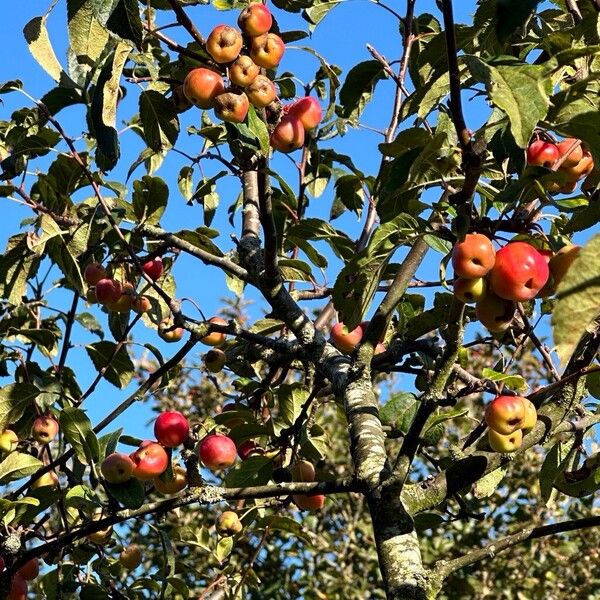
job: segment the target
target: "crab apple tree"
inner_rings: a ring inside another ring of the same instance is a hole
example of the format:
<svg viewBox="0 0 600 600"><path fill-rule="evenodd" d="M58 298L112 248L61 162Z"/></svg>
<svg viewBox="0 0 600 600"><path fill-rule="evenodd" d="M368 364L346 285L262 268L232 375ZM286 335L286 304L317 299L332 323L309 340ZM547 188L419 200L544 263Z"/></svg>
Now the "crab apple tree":
<svg viewBox="0 0 600 600"><path fill-rule="evenodd" d="M3 14L7 59L0 64L0 203L2 207L0 269L0 597L245 600L329 599L590 598L598 596L600 456L597 429L600 418L600 111L600 6L599 1L403 0L394 4L281 0L274 2L174 0L50 0L8 4Z"/></svg>

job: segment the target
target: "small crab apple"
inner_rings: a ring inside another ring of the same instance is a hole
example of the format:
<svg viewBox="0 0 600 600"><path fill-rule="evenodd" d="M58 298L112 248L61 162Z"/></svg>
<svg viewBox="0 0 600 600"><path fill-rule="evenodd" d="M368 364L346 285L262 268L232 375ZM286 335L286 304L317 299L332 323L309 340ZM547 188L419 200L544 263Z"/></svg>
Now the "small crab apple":
<svg viewBox="0 0 600 600"><path fill-rule="evenodd" d="M243 461L247 459L251 456L256 455L263 454L264 450L258 443L253 440L247 440L237 445L237 451L240 458Z"/></svg>
<svg viewBox="0 0 600 600"><path fill-rule="evenodd" d="M52 416L40 416L35 419L32 426L31 435L35 441L41 444L48 444L57 436L59 429L59 424Z"/></svg>
<svg viewBox="0 0 600 600"><path fill-rule="evenodd" d="M132 306L133 311L140 315L146 313L151 307L151 302L149 298L144 295L136 296L133 301Z"/></svg>
<svg viewBox="0 0 600 600"><path fill-rule="evenodd" d="M96 285L100 280L106 278L106 270L101 264L96 262L93 262L88 264L85 268L84 273L84 278L87 284L92 286Z"/></svg>
<svg viewBox="0 0 600 600"><path fill-rule="evenodd" d="M213 471L220 470L229 467L235 462L237 455L237 449L232 439L227 436L219 434L210 434L201 441L198 450L200 459L207 468Z"/></svg>
<svg viewBox="0 0 600 600"><path fill-rule="evenodd" d="M293 495L292 498L295 504L302 510L306 510L311 511L320 510L324 506L325 500L325 496L322 494L313 494L309 495Z"/></svg>
<svg viewBox="0 0 600 600"><path fill-rule="evenodd" d="M576 147L575 144L580 141L575 138L567 138L555 144L559 151L559 157L563 157L570 150L569 154L565 158L562 163L560 168L567 168L576 166L583 157L584 150L580 142Z"/></svg>
<svg viewBox="0 0 600 600"><path fill-rule="evenodd" d="M305 138L304 128L298 119L294 116L284 114L270 136L270 144L274 149L284 153L289 153L303 146Z"/></svg>
<svg viewBox="0 0 600 600"><path fill-rule="evenodd" d="M132 478L135 467L135 464L131 458L126 454L118 452L114 452L105 457L105 458L101 464L100 470L108 483L115 484L119 484L128 481Z"/></svg>
<svg viewBox="0 0 600 600"><path fill-rule="evenodd" d="M212 346L218 346L224 343L226 339L226 334L222 332L217 331L213 331L208 334L200 339L201 342L207 345ZM220 317L213 317L208 320L208 322L216 325L220 325L225 326L228 324L226 320Z"/></svg>
<svg viewBox="0 0 600 600"><path fill-rule="evenodd" d="M502 434L492 429L488 429L488 443L493 451L501 453L512 453L519 449L522 443L523 434L520 428L509 434Z"/></svg>
<svg viewBox="0 0 600 600"><path fill-rule="evenodd" d="M534 428L537 422L537 411L534 404L527 398L523 398L523 402L525 407L525 416L523 421L522 430L525 431L529 431Z"/></svg>
<svg viewBox="0 0 600 600"><path fill-rule="evenodd" d="M582 248L577 245L567 245L562 248L550 259L549 266L550 271L554 288L556 288L563 279L573 263L578 257Z"/></svg>
<svg viewBox="0 0 600 600"><path fill-rule="evenodd" d="M36 578L39 574L40 569L39 558L32 558L21 567L17 572L26 580L32 580Z"/></svg>
<svg viewBox="0 0 600 600"><path fill-rule="evenodd" d="M57 475L54 471L50 471L45 473L32 482L31 487L33 489L37 489L47 487L52 487L54 488L58 486L59 480Z"/></svg>
<svg viewBox="0 0 600 600"><path fill-rule="evenodd" d="M176 327L172 319L166 319L160 322L157 330L160 338L165 341L169 343L177 342L181 340L184 334L184 329L181 327Z"/></svg>
<svg viewBox="0 0 600 600"><path fill-rule="evenodd" d="M549 267L547 262L534 246L525 242L516 241L508 244L499 250L496 254L496 260L489 276L490 287L496 295L507 300L520 301L533 299L544 286L549 278Z"/></svg>
<svg viewBox="0 0 600 600"><path fill-rule="evenodd" d="M296 117L302 125L305 131L309 131L318 126L322 118L322 109L317 99L312 96L306 96L285 107L284 110L286 113Z"/></svg>
<svg viewBox="0 0 600 600"><path fill-rule="evenodd" d="M472 303L481 301L485 296L487 289L487 283L485 278L468 279L462 278L456 278L453 283L453 287L454 295L461 301L465 303Z"/></svg>
<svg viewBox="0 0 600 600"><path fill-rule="evenodd" d="M541 140L536 140L529 145L527 149L527 164L537 166L551 167L554 162L559 158L560 154L558 147L555 144Z"/></svg>
<svg viewBox="0 0 600 600"><path fill-rule="evenodd" d="M268 7L261 3L252 3L242 11L238 18L238 24L242 31L252 38L266 33L271 29L273 19Z"/></svg>
<svg viewBox="0 0 600 600"><path fill-rule="evenodd" d="M488 292L484 298L476 304L476 315L478 320L491 332L500 332L508 329L514 318L516 310L516 306L514 302L503 299L492 293Z"/></svg>
<svg viewBox="0 0 600 600"><path fill-rule="evenodd" d="M213 373L217 373L222 370L226 363L226 355L224 351L220 349L216 348L209 351L204 355L203 360L207 370Z"/></svg>
<svg viewBox="0 0 600 600"><path fill-rule="evenodd" d="M162 274L163 270L163 263L161 257L156 257L148 260L142 263L142 269L147 276L154 281L158 280Z"/></svg>
<svg viewBox="0 0 600 600"><path fill-rule="evenodd" d="M277 91L273 82L267 77L263 75L258 75L250 85L245 90L249 100L256 108L264 108L277 98Z"/></svg>
<svg viewBox="0 0 600 600"><path fill-rule="evenodd" d="M9 593L6 600L26 600L28 593L28 587L27 582L21 574L17 573L12 579Z"/></svg>
<svg viewBox="0 0 600 600"><path fill-rule="evenodd" d="M141 550L138 545L134 544L130 544L122 550L119 556L119 562L125 569L132 570L137 568L141 564L142 560L142 555Z"/></svg>
<svg viewBox="0 0 600 600"><path fill-rule="evenodd" d="M345 353L349 353L353 352L357 345L361 342L364 332L362 325L360 325L351 331L350 332L343 322L337 322L332 328L330 334L331 340L338 350Z"/></svg>
<svg viewBox="0 0 600 600"><path fill-rule="evenodd" d="M583 152L583 156L577 164L571 167L561 168L561 170L566 176L569 181L577 181L589 175L594 168L594 162L591 153L585 149Z"/></svg>
<svg viewBox="0 0 600 600"><path fill-rule="evenodd" d="M526 415L526 405L522 396L498 396L487 405L485 412L485 419L488 427L504 435L509 434L523 427L523 423Z"/></svg>
<svg viewBox="0 0 600 600"><path fill-rule="evenodd" d="M211 109L214 105L214 99L225 91L225 86L221 75L209 69L201 67L190 70L184 81L183 90L186 98L192 103L202 109Z"/></svg>
<svg viewBox="0 0 600 600"><path fill-rule="evenodd" d="M109 302L105 304L107 309L113 312L128 312L132 308L135 297L135 291L133 285L126 281L122 286L121 294L118 300L114 302Z"/></svg>
<svg viewBox="0 0 600 600"><path fill-rule="evenodd" d="M246 118L249 108L249 101L248 96L244 93L226 92L216 97L214 103L215 114L224 121L235 123L242 123Z"/></svg>
<svg viewBox="0 0 600 600"><path fill-rule="evenodd" d="M112 534L113 530L112 524L108 526L92 533L87 536L87 539L93 543L98 544L104 544ZM102 510L101 509L95 513L92 518L94 521L98 521L102 519L105 515L102 514Z"/></svg>
<svg viewBox="0 0 600 600"><path fill-rule="evenodd" d="M166 447L176 447L182 444L188 438L190 429L188 420L183 414L177 411L165 411L158 416L154 424L154 433L156 438L159 443Z"/></svg>
<svg viewBox="0 0 600 600"><path fill-rule="evenodd" d="M169 456L163 447L158 443L149 441L146 445L141 444L139 448L129 456L135 464L133 472L134 477L143 481L149 480L159 476L167 469L169 462Z"/></svg>
<svg viewBox="0 0 600 600"><path fill-rule="evenodd" d="M7 429L0 433L0 452L5 453L9 453L14 451L17 447L19 439L16 433L13 430Z"/></svg>
<svg viewBox="0 0 600 600"><path fill-rule="evenodd" d="M260 67L254 63L254 62L248 55L240 55L238 58L229 69L229 78L232 83L241 87L249 86L256 78L260 72Z"/></svg>
<svg viewBox="0 0 600 600"><path fill-rule="evenodd" d="M496 253L491 241L487 236L477 233L470 233L465 236L464 240L459 242L453 247L452 254L452 264L456 276L469 279L484 277L494 266Z"/></svg>
<svg viewBox="0 0 600 600"><path fill-rule="evenodd" d="M289 468L292 475L292 480L295 482L311 482L315 481L316 472L313 464L306 460L300 460L290 467Z"/></svg>
<svg viewBox="0 0 600 600"><path fill-rule="evenodd" d="M98 303L105 304L116 302L120 299L122 292L122 286L119 282L111 278L103 278L95 286L95 293Z"/></svg>
<svg viewBox="0 0 600 600"><path fill-rule="evenodd" d="M173 468L173 477L170 479L166 479L166 473L165 473L159 477L153 479L153 483L156 490L163 495L168 495L175 494L183 490L188 485L187 471L182 465L175 465Z"/></svg>
<svg viewBox="0 0 600 600"><path fill-rule="evenodd" d="M231 511L225 511L219 515L216 525L217 530L222 534L227 535L233 535L242 531L243 525L235 512Z"/></svg>
<svg viewBox="0 0 600 600"><path fill-rule="evenodd" d="M222 64L232 62L239 56L243 43L243 39L241 33L236 29L227 25L218 25L210 33L206 41L206 50L217 63Z"/></svg>
<svg viewBox="0 0 600 600"><path fill-rule="evenodd" d="M252 38L252 43L250 52L250 56L257 65L266 69L272 69L278 66L282 58L285 51L285 44L279 36L273 33L265 33L265 34Z"/></svg>

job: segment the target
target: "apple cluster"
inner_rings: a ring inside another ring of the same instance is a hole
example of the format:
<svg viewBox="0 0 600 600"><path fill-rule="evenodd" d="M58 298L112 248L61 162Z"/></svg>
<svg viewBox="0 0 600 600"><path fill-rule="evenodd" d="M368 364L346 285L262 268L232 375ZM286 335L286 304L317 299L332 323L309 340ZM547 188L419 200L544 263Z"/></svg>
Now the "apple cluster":
<svg viewBox="0 0 600 600"><path fill-rule="evenodd" d="M274 69L279 65L285 50L285 43L277 34L270 32L273 22L269 9L263 3L252 3L239 14L238 23L241 31L228 25L219 25L212 30L206 41L206 50L214 61L216 70L206 67L196 67L187 74L183 84L183 93L189 102L203 109L214 109L216 115L225 122L241 123L246 120L250 104L259 109L275 106L278 97L275 85L266 73L266 69ZM303 146L306 132L315 128L322 119L322 110L315 97L307 96L283 107L283 114L271 132L270 143L274 149L287 153Z"/></svg>
<svg viewBox="0 0 600 600"><path fill-rule="evenodd" d="M574 138L567 138L557 143L540 139L531 142L527 149L527 164L552 168L560 159L561 163L557 170L563 176L560 181L551 181L546 188L549 193L573 193L579 181L591 173L594 168L594 163L591 153L582 145L581 140Z"/></svg>
<svg viewBox="0 0 600 600"><path fill-rule="evenodd" d="M531 430L537 422L537 412L535 407L529 399L519 396L511 396L503 395L497 397L488 404L485 411L485 419L488 426L488 441L490 446L495 452L508 453L515 452L521 446L524 434Z"/></svg>
<svg viewBox="0 0 600 600"><path fill-rule="evenodd" d="M26 600L28 595L28 582L38 577L40 569L38 558L32 558L19 569L17 571L11 578L11 586L6 600ZM0 572L4 571L5 567L5 561L0 556Z"/></svg>
<svg viewBox="0 0 600 600"><path fill-rule="evenodd" d="M451 257L455 275L453 286L455 296L464 303L476 303L476 315L480 322L491 332L500 332L506 330L512 321L516 310L516 303L546 297L553 294L573 261L578 257L580 247L571 245L564 247L555 254L549 250L536 247L530 243L520 240L512 241L496 251L491 241L487 236L477 233L470 233L454 246Z"/></svg>

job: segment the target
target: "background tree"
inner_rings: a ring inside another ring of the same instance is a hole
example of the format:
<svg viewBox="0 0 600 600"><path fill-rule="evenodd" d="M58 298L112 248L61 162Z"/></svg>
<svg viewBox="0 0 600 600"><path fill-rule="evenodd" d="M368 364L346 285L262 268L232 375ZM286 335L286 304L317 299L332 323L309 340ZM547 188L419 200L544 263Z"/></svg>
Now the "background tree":
<svg viewBox="0 0 600 600"><path fill-rule="evenodd" d="M0 193L4 205L20 205L0 261L0 375L0 482L3 486L0 585L8 597L87 598L583 598L597 595L598 529L594 496L600 480L593 428L597 424L600 248L598 199L600 4L594 0L516 3L480 0L469 25L455 25L452 2L407 1L400 11L379 1L369 24L369 56L345 70L313 43L308 32L342 17L331 3L277 1L273 7L215 0L212 8L194 0L65 0L23 26L29 50L55 84L40 100L29 93L27 81L12 79L0 87L12 114L0 124ZM68 45L67 57L55 54L47 25L58 13ZM377 36L392 21L399 31L397 55L383 56ZM153 423L157 441L147 446L137 432L150 406L160 414ZM206 297L218 295L224 280L229 291L216 318L206 312ZM359 150L375 157L375 167L368 171L358 159ZM465 97L474 100L474 116L464 108ZM118 403L105 402L116 389Z"/></svg>

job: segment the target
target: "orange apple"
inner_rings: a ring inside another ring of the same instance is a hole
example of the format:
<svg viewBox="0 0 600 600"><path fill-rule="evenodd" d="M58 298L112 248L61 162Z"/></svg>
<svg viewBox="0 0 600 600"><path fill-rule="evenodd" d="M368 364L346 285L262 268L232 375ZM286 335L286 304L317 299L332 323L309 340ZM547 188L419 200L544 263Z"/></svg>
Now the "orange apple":
<svg viewBox="0 0 600 600"><path fill-rule="evenodd" d="M455 244L452 251L452 263L456 276L469 279L473 279L483 277L494 267L496 253L490 239L486 235L475 233L470 233L465 236L464 240Z"/></svg>
<svg viewBox="0 0 600 600"><path fill-rule="evenodd" d="M537 412L534 404L527 398L523 398L523 403L525 407L525 416L523 421L522 430L527 431L531 430L536 425L537 421Z"/></svg>
<svg viewBox="0 0 600 600"><path fill-rule="evenodd" d="M205 109L209 109L213 107L215 97L225 92L225 86L221 75L207 68L200 67L192 70L188 73L184 81L183 88L183 92L188 100L200 108Z"/></svg>
<svg viewBox="0 0 600 600"><path fill-rule="evenodd" d="M485 411L485 419L488 427L504 435L512 433L518 429L522 429L526 414L526 404L523 397L502 395L497 397L488 404Z"/></svg>
<svg viewBox="0 0 600 600"><path fill-rule="evenodd" d="M305 510L311 511L320 510L324 506L325 498L324 494L313 494L311 495L293 495L292 498L294 502L300 509Z"/></svg>
<svg viewBox="0 0 600 600"><path fill-rule="evenodd" d="M124 483L132 478L135 465L131 458L126 454L118 452L113 452L104 459L101 465L101 470L102 474L108 483L115 484Z"/></svg>
<svg viewBox="0 0 600 600"><path fill-rule="evenodd" d="M182 465L175 465L173 468L173 475L172 479L166 479L166 473L164 473L159 477L153 479L153 483L156 490L163 495L170 495L175 494L183 490L188 485L187 471Z"/></svg>
<svg viewBox="0 0 600 600"><path fill-rule="evenodd" d="M233 64L229 69L229 78L232 83L241 87L245 87L250 85L260 73L260 67L254 63L254 62L248 55L241 55Z"/></svg>
<svg viewBox="0 0 600 600"><path fill-rule="evenodd" d="M350 331L348 329L341 321L332 327L330 334L332 342L340 352L349 353L353 352L356 346L361 342L364 332L362 325L357 326L354 330Z"/></svg>
<svg viewBox="0 0 600 600"><path fill-rule="evenodd" d="M561 168L567 168L576 166L583 157L583 146L580 144L572 150L561 164ZM578 141L576 138L567 138L555 144L558 149L560 157L564 156L567 151L572 147L574 143Z"/></svg>
<svg viewBox="0 0 600 600"><path fill-rule="evenodd" d="M224 121L236 123L242 123L246 118L249 108L249 99L245 93L226 92L215 97L214 106L215 114Z"/></svg>
<svg viewBox="0 0 600 600"><path fill-rule="evenodd" d="M252 39L250 55L254 62L261 67L268 69L272 69L278 66L282 58L285 51L285 44L279 36L273 33L266 33Z"/></svg>
<svg viewBox="0 0 600 600"><path fill-rule="evenodd" d="M292 480L295 482L311 482L315 481L315 469L312 463L306 460L302 460L297 462L289 468L292 475Z"/></svg>
<svg viewBox="0 0 600 600"><path fill-rule="evenodd" d="M272 25L272 17L268 7L261 3L252 3L242 11L238 18L238 25L248 36L255 37L267 33L270 29Z"/></svg>
<svg viewBox="0 0 600 600"><path fill-rule="evenodd" d="M226 334L218 331L212 331L212 332L201 338L200 341L205 344L211 346L218 346L222 344L226 339ZM208 320L209 323L226 326L228 324L226 320L220 317L213 317Z"/></svg>
<svg viewBox="0 0 600 600"><path fill-rule="evenodd" d="M150 299L146 296L136 296L133 301L132 308L136 313L140 315L146 313L151 308L151 304Z"/></svg>
<svg viewBox="0 0 600 600"><path fill-rule="evenodd" d="M135 544L130 544L122 550L119 556L119 561L122 566L126 569L131 570L135 569L141 564L142 560L142 556L141 549Z"/></svg>
<svg viewBox="0 0 600 600"><path fill-rule="evenodd" d="M246 89L246 94L253 105L258 108L263 108L272 102L277 98L277 91L274 84L268 77L259 74L254 80Z"/></svg>
<svg viewBox="0 0 600 600"><path fill-rule="evenodd" d="M222 64L232 62L239 56L243 43L243 39L241 33L236 29L227 25L218 25L210 33L206 41L206 50L217 63Z"/></svg>
<svg viewBox="0 0 600 600"><path fill-rule="evenodd" d="M226 364L226 355L224 351L217 348L215 348L206 353L203 358L206 367L209 372L215 373L220 372Z"/></svg>
<svg viewBox="0 0 600 600"><path fill-rule="evenodd" d="M184 329L180 327L175 327L174 323L172 319L166 319L159 323L158 328L158 334L160 338L169 343L177 342L181 340L184 334Z"/></svg>
<svg viewBox="0 0 600 600"><path fill-rule="evenodd" d="M270 145L276 150L286 153L291 152L303 146L305 137L304 129L298 119L292 115L286 115L284 114L272 133L270 139Z"/></svg>

